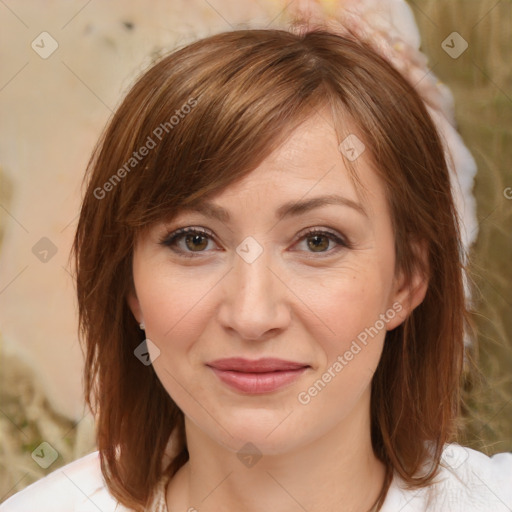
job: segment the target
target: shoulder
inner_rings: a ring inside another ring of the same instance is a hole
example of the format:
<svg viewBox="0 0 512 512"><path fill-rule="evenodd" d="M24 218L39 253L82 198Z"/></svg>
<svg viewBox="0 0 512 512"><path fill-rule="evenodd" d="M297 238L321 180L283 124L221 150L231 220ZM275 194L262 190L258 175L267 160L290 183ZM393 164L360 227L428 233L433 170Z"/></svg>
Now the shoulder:
<svg viewBox="0 0 512 512"><path fill-rule="evenodd" d="M403 512L417 512L427 510L435 512L510 512L512 508L512 453L500 453L490 457L478 451L455 444L447 444L444 449L438 474L431 485L425 488L409 490L398 477L393 481L381 512L394 512L399 509Z"/></svg>
<svg viewBox="0 0 512 512"><path fill-rule="evenodd" d="M129 510L120 505L109 493L101 472L99 456L98 452L94 452L58 469L19 492L0 505L0 512L31 512L37 509L40 512L87 512L100 510L104 512L123 512Z"/></svg>

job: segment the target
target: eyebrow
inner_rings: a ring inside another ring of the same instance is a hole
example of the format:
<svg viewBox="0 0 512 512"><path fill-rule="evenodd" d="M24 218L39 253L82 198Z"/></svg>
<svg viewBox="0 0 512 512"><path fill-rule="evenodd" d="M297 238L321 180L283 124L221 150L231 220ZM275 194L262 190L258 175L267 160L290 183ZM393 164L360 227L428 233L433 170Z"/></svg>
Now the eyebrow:
<svg viewBox="0 0 512 512"><path fill-rule="evenodd" d="M352 208L364 216L368 218L368 214L362 205L348 198L331 194L316 197L300 201L292 201L282 204L276 211L276 219L281 220L287 217L296 216L303 214L317 208L328 205L339 205ZM213 218L225 223L229 222L231 218L229 212L225 209L209 201L203 201L198 204L190 205L185 208L186 211L194 211Z"/></svg>

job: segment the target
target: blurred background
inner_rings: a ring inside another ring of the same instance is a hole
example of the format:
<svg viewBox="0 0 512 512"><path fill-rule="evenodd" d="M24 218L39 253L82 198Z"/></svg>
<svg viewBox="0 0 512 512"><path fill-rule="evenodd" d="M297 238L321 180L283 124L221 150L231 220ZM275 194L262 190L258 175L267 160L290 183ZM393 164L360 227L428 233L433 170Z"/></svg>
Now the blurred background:
<svg viewBox="0 0 512 512"><path fill-rule="evenodd" d="M81 376L82 356L78 341L72 272L68 258L80 204L82 177L94 145L111 114L137 76L163 53L208 35L237 28L280 28L287 20L287 3L268 0L241 3L234 0L106 1L0 0L0 465L0 502L56 468L94 450L94 422L84 405ZM472 194L476 200L477 237L471 248L470 277L474 284L473 308L478 337L469 349L483 375L466 378L462 443L490 454L512 450L512 53L512 2L508 0L427 0L408 2L421 36L421 50L428 58L428 66L454 94L456 126L478 167ZM469 46L456 59L443 48L443 40L456 31ZM380 3L392 6L401 2L390 0Z"/></svg>

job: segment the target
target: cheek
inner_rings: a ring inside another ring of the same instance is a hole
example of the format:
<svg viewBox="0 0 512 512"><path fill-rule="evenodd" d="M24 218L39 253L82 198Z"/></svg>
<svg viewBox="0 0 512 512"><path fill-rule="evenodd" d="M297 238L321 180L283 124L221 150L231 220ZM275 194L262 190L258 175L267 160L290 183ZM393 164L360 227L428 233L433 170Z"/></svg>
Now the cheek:
<svg viewBox="0 0 512 512"><path fill-rule="evenodd" d="M312 308L321 312L323 324L311 333L323 353L319 361L320 365L297 397L301 409L311 422L314 417L325 415L326 410L333 411L331 419L336 422L351 411L356 405L371 383L373 375L379 363L386 333L386 324L381 315L386 317L385 300L386 284L379 279L379 274L356 272L345 279L329 282L329 293L325 292L322 299L317 297ZM387 319L392 319L390 314Z"/></svg>
<svg viewBox="0 0 512 512"><path fill-rule="evenodd" d="M387 328L387 322L391 321L395 312L387 310L387 302L391 285L389 266L392 262L376 257L372 253L355 259L339 271L326 276L318 281L317 293L311 293L306 300L313 311L318 311L322 321L311 334L323 353L319 361L320 365L311 381L303 391L301 405L309 401L316 403L312 408L306 408L309 413L317 407L331 407L342 415L353 407L361 395L368 387L379 363Z"/></svg>
<svg viewBox="0 0 512 512"><path fill-rule="evenodd" d="M162 385L178 406L193 418L200 413L195 407L195 402L190 396L201 396L202 391L200 385L194 375L200 360L196 342L206 328L209 317L208 291L216 282L206 275L202 280L195 271L194 279L175 268L171 273L167 264L143 266L139 273L134 275L137 294L146 326L146 335L159 349L158 357L152 359L153 367Z"/></svg>
<svg viewBox="0 0 512 512"><path fill-rule="evenodd" d="M373 326L381 313L385 313L390 286L386 274L382 272L379 263L367 258L344 268L337 272L330 272L315 279L315 287L304 287L302 296L303 300L317 316L321 321L323 337L318 327L316 336L328 341L329 352L340 350L366 328Z"/></svg>
<svg viewBox="0 0 512 512"><path fill-rule="evenodd" d="M330 310L324 309L329 315L326 320L335 334L323 343L327 365L321 370L329 372L330 376L338 375L337 379L339 386L334 385L333 388L339 387L343 388L345 397L349 397L354 394L358 394L358 388L364 388L371 378L379 362L386 331L385 324L379 317L382 312L381 301L374 297L370 298L363 288L346 295L342 294L334 299ZM329 375L325 377L329 381Z"/></svg>
<svg viewBox="0 0 512 512"><path fill-rule="evenodd" d="M205 311L208 307L208 291L213 288L215 281L211 275L202 275L195 271L192 279L191 272L181 271L177 269L170 270L168 265L148 266L141 270L136 281L137 292L142 312L147 328L147 334L163 351L172 345L177 350L184 347L193 340L195 334L201 332L203 324L207 319Z"/></svg>

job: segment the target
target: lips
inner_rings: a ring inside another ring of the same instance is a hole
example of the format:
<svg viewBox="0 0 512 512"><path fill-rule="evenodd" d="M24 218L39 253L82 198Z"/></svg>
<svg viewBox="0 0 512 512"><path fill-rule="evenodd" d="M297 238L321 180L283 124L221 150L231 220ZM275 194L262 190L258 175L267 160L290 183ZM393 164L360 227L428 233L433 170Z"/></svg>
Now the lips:
<svg viewBox="0 0 512 512"><path fill-rule="evenodd" d="M256 394L272 392L287 386L299 377L310 366L303 363L273 358L264 358L256 360L250 360L242 358L227 358L213 361L207 364L222 382L234 389L245 393Z"/></svg>
<svg viewBox="0 0 512 512"><path fill-rule="evenodd" d="M225 359L220 359L206 364L207 365L220 370L226 370L242 372L256 373L273 372L278 371L295 370L309 366L309 365L297 362L290 361L273 358L264 358L257 360L250 360L242 358L229 358Z"/></svg>

